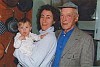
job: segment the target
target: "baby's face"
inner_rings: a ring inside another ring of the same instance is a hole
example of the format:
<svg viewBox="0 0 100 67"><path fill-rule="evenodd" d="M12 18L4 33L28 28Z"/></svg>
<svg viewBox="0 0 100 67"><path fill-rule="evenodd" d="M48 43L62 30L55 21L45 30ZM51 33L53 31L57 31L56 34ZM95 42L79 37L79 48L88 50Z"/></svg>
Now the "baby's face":
<svg viewBox="0 0 100 67"><path fill-rule="evenodd" d="M31 31L32 28L28 22L24 23L22 23L19 27L18 29L21 35L26 36L28 36L30 31Z"/></svg>

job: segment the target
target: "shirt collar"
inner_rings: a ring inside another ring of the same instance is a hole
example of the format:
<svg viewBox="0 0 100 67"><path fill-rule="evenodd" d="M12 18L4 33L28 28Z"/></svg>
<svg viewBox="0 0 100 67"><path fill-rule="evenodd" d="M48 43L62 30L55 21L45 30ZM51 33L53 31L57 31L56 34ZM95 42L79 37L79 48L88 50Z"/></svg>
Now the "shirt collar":
<svg viewBox="0 0 100 67"><path fill-rule="evenodd" d="M49 32L53 32L54 31L54 27L53 26L44 31L40 30L40 32L39 30L40 34L48 33Z"/></svg>
<svg viewBox="0 0 100 67"><path fill-rule="evenodd" d="M64 30L62 30L61 35L67 35L67 34L72 32L74 29L73 27L71 30L65 33Z"/></svg>

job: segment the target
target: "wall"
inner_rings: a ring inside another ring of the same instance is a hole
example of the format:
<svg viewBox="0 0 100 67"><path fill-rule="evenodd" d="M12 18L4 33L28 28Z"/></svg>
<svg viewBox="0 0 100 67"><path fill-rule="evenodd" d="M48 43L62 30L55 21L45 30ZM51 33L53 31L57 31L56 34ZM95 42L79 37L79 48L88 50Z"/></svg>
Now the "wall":
<svg viewBox="0 0 100 67"><path fill-rule="evenodd" d="M97 0L97 5L96 14L96 18L95 31L94 39L97 41L97 60L99 67L100 65L100 0Z"/></svg>
<svg viewBox="0 0 100 67"><path fill-rule="evenodd" d="M8 44L12 37L12 39L11 43L8 49L8 52L4 54L3 58L1 59L0 60L0 67L16 67L15 63L14 63L13 50L14 52L13 41L13 36L15 36L15 34L7 31L1 35L0 36L0 43L3 44L4 48L6 48ZM0 0L0 22L1 20L4 24L8 18L12 17L13 13L12 15L12 10L10 9L14 9L15 11L15 18L19 19L18 20L23 17L23 12L20 11L20 9L19 11L17 7L12 7L14 8L7 7L5 3L3 2L1 1L3 0ZM27 16L31 21L32 17L32 10L31 10L27 13Z"/></svg>

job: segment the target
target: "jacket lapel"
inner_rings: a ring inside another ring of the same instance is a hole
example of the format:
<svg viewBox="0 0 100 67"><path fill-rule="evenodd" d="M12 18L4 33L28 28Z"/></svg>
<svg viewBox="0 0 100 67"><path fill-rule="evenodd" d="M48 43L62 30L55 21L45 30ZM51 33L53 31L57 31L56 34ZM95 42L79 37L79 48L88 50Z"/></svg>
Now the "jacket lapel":
<svg viewBox="0 0 100 67"><path fill-rule="evenodd" d="M58 39L60 35L62 30L57 30L55 33L57 39Z"/></svg>
<svg viewBox="0 0 100 67"><path fill-rule="evenodd" d="M78 38L79 40L80 33L79 35L79 30L76 26L70 37L67 43L66 44L66 45L63 52L62 57L73 47L75 43L77 43Z"/></svg>

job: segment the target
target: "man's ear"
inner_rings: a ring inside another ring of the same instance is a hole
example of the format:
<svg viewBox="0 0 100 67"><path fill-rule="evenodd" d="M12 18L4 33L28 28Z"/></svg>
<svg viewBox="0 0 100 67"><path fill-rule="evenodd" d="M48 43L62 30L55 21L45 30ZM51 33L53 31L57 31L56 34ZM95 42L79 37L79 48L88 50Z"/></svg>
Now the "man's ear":
<svg viewBox="0 0 100 67"><path fill-rule="evenodd" d="M79 18L79 15L77 15L75 19L75 22L77 22Z"/></svg>

